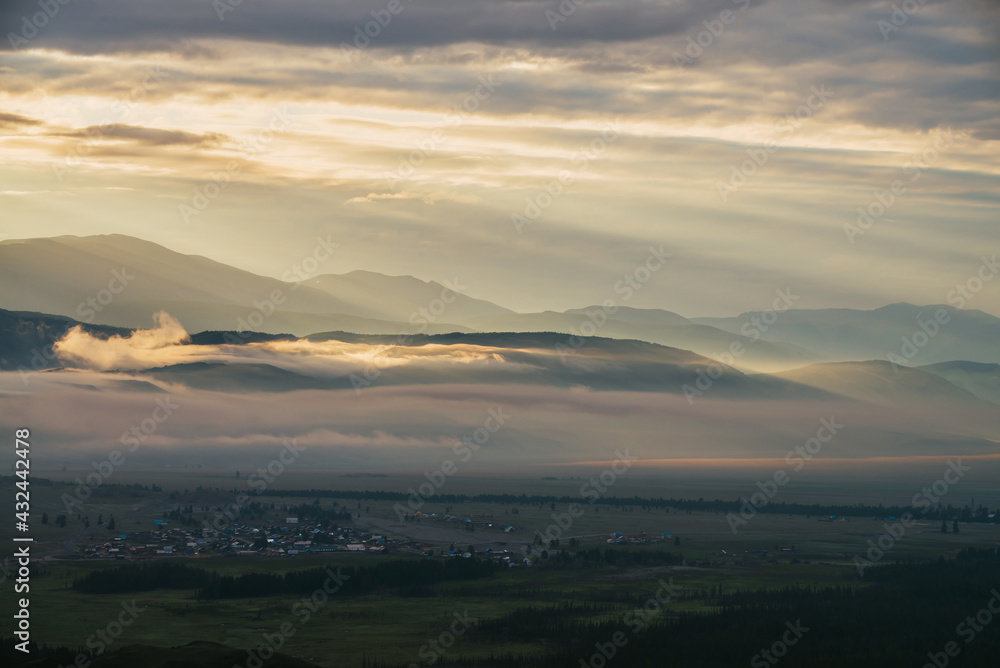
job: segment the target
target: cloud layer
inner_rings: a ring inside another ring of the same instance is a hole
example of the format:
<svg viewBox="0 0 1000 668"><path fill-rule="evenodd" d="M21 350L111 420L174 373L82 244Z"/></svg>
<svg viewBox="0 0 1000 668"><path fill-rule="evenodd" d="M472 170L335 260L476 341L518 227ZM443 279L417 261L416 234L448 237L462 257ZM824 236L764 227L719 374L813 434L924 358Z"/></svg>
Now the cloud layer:
<svg viewBox="0 0 1000 668"><path fill-rule="evenodd" d="M400 12L385 20L386 1L243 3L219 17L212 4L194 0L161 4L98 0L64 5L24 44L3 40L4 65L0 70L0 140L8 236L122 232L278 277L307 251L317 233L330 234L346 251L328 271L370 270L440 280L458 274L475 295L522 310L561 309L602 301L618 279L642 261L647 246L664 244L675 254L669 271L656 276L630 303L696 315L728 315L762 308L775 289L791 285L804 295L801 307L875 307L891 302L936 303L977 268L979 254L995 246L1000 132L998 10L995 2L929 2L896 17L889 1L755 0L585 2L523 1L402 2ZM38 5L5 2L0 25L17 36ZM1000 293L990 285L973 307L1000 314ZM859 221L859 209L876 214L860 236L844 230ZM512 216L532 219L519 234Z"/></svg>

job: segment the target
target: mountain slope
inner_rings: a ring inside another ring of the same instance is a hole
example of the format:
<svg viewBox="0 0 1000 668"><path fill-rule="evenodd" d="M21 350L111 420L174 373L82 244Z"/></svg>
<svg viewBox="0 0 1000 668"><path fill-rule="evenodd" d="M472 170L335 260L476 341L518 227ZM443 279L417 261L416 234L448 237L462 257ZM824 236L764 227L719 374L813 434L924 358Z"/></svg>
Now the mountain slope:
<svg viewBox="0 0 1000 668"><path fill-rule="evenodd" d="M981 403L977 397L934 374L906 367L893 367L891 363L877 360L865 362L846 362L815 364L803 368L773 375L788 381L816 388L837 395L873 404L925 404L929 403L968 404Z"/></svg>
<svg viewBox="0 0 1000 668"><path fill-rule="evenodd" d="M432 306L445 288L437 283L427 283L411 277L391 277L358 271L343 277L329 275L312 279L321 288L261 276L202 257L178 253L153 243L122 235L82 236L0 241L0 306L12 310L32 310L69 316L80 320L130 327L146 327L154 311L166 308L191 330L252 328L275 333L284 331L304 335L316 330L349 328L390 333L413 330L425 323L409 324L412 315ZM506 309L458 294L446 310L456 316L506 313ZM431 325L434 331L450 331L455 328L435 317Z"/></svg>
<svg viewBox="0 0 1000 668"><path fill-rule="evenodd" d="M245 337L238 332L208 331L192 335L182 347L196 357L191 361L135 371L135 377L215 391L236 393L355 388L373 354L383 355L377 374L380 385L424 385L453 383L516 384L558 387L587 387L595 390L657 392L681 394L704 385L699 380L710 367L721 370L711 383L712 396L751 399L814 399L833 398L828 392L767 375L750 376L692 352L641 341L593 337L578 339L562 333L457 333L406 336L333 332L310 335L294 351L288 346L297 342L289 335L256 334ZM79 363L36 353L62 336L77 323L67 317L0 311L0 369L48 368ZM128 340L133 330L84 325L85 330L101 339L116 334ZM329 342L368 346L360 350L321 345ZM109 368L130 369L113 364Z"/></svg>
<svg viewBox="0 0 1000 668"><path fill-rule="evenodd" d="M70 318L31 312L14 312L0 309L0 370L39 370L59 366L51 348L52 344L64 336L68 330L80 323ZM102 339L115 334L128 335L130 330L99 325L85 325L83 329Z"/></svg>
<svg viewBox="0 0 1000 668"><path fill-rule="evenodd" d="M475 318L514 313L509 310L486 301L472 298L461 293L462 286L456 281L446 286L436 282L425 282L411 276L388 276L374 272L357 270L342 275L326 274L303 281L303 285L323 291L348 305L347 313L378 320L388 320L401 319L408 322L412 319L417 322L446 320L451 323L464 324Z"/></svg>
<svg viewBox="0 0 1000 668"><path fill-rule="evenodd" d="M620 309L608 316L600 306L558 312L550 311L538 313L497 316L475 319L470 324L480 331L551 331L577 335L588 334L605 337L642 340L667 346L689 350L708 357L721 356L731 350L734 343L742 346L742 354L731 361L733 367L751 371L769 371L795 368L817 360L817 356L790 344L774 343L727 332L711 326L696 323L671 312L655 309Z"/></svg>
<svg viewBox="0 0 1000 668"><path fill-rule="evenodd" d="M906 359L913 366L959 359L992 363L1000 362L1000 318L975 310L961 310L945 305L918 306L905 303L898 303L872 310L842 309L792 310L777 315L777 319L762 332L762 340L791 344L812 352L819 361L834 361L886 359L891 352ZM695 318L694 321L735 333L761 319L762 312L748 312L734 318ZM933 323L926 328L936 333L928 337L920 325L934 320L939 311L943 311L942 324ZM908 343L913 346L909 356L901 352Z"/></svg>
<svg viewBox="0 0 1000 668"><path fill-rule="evenodd" d="M986 401L1000 404L1000 364L989 364L961 361L941 363L918 367L922 371L940 376L960 388Z"/></svg>

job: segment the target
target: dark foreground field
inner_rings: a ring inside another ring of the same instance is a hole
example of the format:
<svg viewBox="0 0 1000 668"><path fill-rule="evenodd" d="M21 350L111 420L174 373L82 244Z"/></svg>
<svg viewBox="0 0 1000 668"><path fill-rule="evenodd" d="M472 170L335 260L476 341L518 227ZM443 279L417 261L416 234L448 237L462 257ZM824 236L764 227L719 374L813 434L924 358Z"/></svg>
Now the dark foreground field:
<svg viewBox="0 0 1000 668"><path fill-rule="evenodd" d="M47 508L48 522L34 531L38 544L31 582L31 656L14 650L10 623L4 624L4 659L38 666L260 668L356 666L399 668L414 666L773 666L991 666L1000 652L1000 526L990 522L941 522L945 512L963 517L958 508L932 508L900 529L902 517L850 515L831 521L830 514L762 512L732 531L731 512L691 500L691 508L665 507L655 499L570 505L528 494L519 502L490 502L480 497L425 502L419 519L399 519L393 494L273 492L244 504L237 517L218 517L233 493L215 489L106 488L58 526L59 500L67 485L38 486L38 513ZM182 557L144 552L127 535L149 536L152 530L191 537L218 535L227 546L240 531L295 538L347 535L368 537L364 553L304 551L294 556L266 556L276 543L214 552L191 547ZM1 597L4 611L17 609L10 576ZM291 509L303 514L301 524L286 524Z"/></svg>

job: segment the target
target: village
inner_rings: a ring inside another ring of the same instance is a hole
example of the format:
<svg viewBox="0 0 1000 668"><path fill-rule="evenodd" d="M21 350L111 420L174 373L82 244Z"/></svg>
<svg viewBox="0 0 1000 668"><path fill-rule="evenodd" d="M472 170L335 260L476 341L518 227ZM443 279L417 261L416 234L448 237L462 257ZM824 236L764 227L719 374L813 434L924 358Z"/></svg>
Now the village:
<svg viewBox="0 0 1000 668"><path fill-rule="evenodd" d="M398 538L355 526L330 528L330 523L324 520L303 521L301 517L287 517L283 520L266 520L267 526L238 523L219 527L200 526L164 519L153 520L153 527L120 533L79 547L68 558L131 560L181 557L196 558L219 557L294 557L307 554L342 553L428 557L486 557L511 565L530 565L531 559L526 557L524 537L508 550L508 541L493 539L484 544L482 538L475 536L476 529L508 535L517 532L514 525L495 521L489 516L466 515L461 517L446 513L428 513L416 512L403 518L406 523L432 522L452 525L468 534L468 540L454 540L447 547L440 541ZM651 539L643 532L633 537L614 532L597 538L602 542L614 545L636 545L668 541L670 533ZM528 539L534 547L559 547L559 541L545 542L537 535ZM478 549L472 548L472 542L482 546Z"/></svg>
<svg viewBox="0 0 1000 668"><path fill-rule="evenodd" d="M267 521L272 526L264 527L236 523L218 528L190 526L168 520L153 520L154 527L116 534L101 542L92 542L78 548L69 558L130 560L181 557L196 558L219 557L292 557L327 553L392 554L399 556L472 557L468 549L441 548L438 544L390 537L352 526L327 529L325 521L303 523L299 517L289 517L281 521ZM467 527L477 525L486 528L494 527L492 523L445 515L429 515L421 513L421 517L429 520L453 523ZM486 548L480 556L488 555L498 561L512 562L509 551ZM503 531L512 532L515 527L507 525ZM513 563L524 563L518 557Z"/></svg>

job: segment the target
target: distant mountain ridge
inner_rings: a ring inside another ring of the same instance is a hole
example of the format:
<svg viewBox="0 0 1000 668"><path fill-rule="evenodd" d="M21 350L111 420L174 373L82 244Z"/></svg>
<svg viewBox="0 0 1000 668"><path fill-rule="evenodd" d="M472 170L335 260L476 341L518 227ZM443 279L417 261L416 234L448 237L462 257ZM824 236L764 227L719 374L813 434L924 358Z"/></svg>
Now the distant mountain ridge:
<svg viewBox="0 0 1000 668"><path fill-rule="evenodd" d="M1000 319L979 310L961 310L949 305L934 305L920 306L907 303L897 303L871 310L849 309L794 309L778 314L775 321L765 327L753 326L763 318L763 312L748 312L734 318L694 318L693 321L734 333L753 327L759 333L761 341L795 346L813 353L818 361L851 361L889 358L892 353L912 366L959 360L988 363L1000 363Z"/></svg>
<svg viewBox="0 0 1000 668"><path fill-rule="evenodd" d="M991 364L961 361L952 361L917 367L922 371L940 376L953 384L986 401L1000 404L1000 364Z"/></svg>
<svg viewBox="0 0 1000 668"><path fill-rule="evenodd" d="M743 371L764 372L791 370L813 363L886 359L893 353L914 367L957 360L1000 364L1000 319L980 311L899 303L868 311L856 309L793 309L780 313L748 312L734 318L688 318L668 310L594 306L536 313L521 313L466 295L457 280L442 283L360 270L341 274L321 274L293 283L251 273L201 256L181 254L154 243L122 235L82 236L0 241L0 308L57 314L88 322L131 328L148 328L153 312L166 309L191 332L245 330L300 336L326 331L392 335L462 332L555 332L647 341L722 360ZM924 342L921 326L942 309L949 320ZM726 357L735 346L741 354Z"/></svg>
<svg viewBox="0 0 1000 668"><path fill-rule="evenodd" d="M454 383L510 383L564 387L583 387L605 391L661 392L695 398L708 394L721 399L849 400L872 404L928 403L979 406L982 401L1000 403L1000 365L955 362L928 370L895 367L887 361L848 362L812 364L782 373L749 375L689 351L636 340L588 337L571 346L570 336L554 332L455 333L406 336L329 332L313 334L302 340L313 343L338 342L384 348L455 347L459 355L476 350L494 355L495 363L477 367L459 364L446 369L419 364L383 368L377 373L381 385L426 385ZM279 354L269 352L224 360L187 362L135 372L134 376L207 390L232 393L354 389L363 381L363 363L341 373L318 367L313 371L297 363L286 369ZM0 370L39 371L63 365L51 352L51 344L78 323L66 317L0 310ZM294 342L293 335L211 331L192 334L185 345L203 347ZM131 338L132 330L82 324L85 330L102 339L113 335Z"/></svg>

